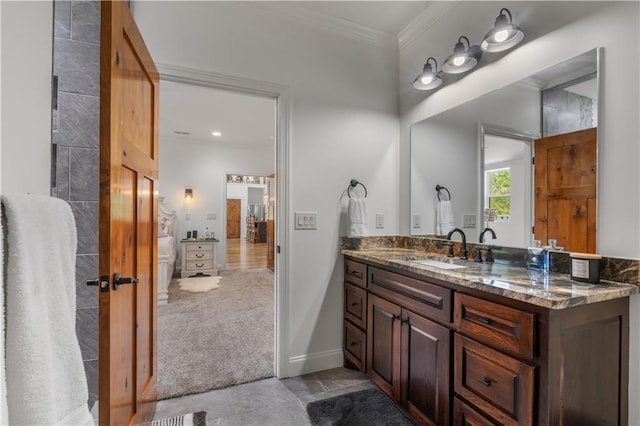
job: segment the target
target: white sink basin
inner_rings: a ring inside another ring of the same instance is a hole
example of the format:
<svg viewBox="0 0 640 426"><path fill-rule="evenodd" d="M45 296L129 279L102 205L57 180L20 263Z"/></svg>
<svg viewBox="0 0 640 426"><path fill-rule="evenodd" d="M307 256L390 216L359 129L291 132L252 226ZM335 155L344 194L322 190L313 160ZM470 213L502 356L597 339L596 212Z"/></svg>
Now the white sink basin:
<svg viewBox="0 0 640 426"><path fill-rule="evenodd" d="M417 263L423 265L433 267L444 269L456 269L465 268L465 266L461 265L457 265L452 263L444 262L433 260L426 259L423 259L419 260L411 260L411 262Z"/></svg>

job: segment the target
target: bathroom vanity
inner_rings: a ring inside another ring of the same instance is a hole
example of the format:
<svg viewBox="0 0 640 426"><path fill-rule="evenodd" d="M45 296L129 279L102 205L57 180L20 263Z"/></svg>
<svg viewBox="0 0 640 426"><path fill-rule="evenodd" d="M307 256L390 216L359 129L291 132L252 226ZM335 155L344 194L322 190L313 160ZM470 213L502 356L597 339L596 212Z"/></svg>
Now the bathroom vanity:
<svg viewBox="0 0 640 426"><path fill-rule="evenodd" d="M364 371L375 384L400 406L419 424L454 425L546 425L567 424L594 425L627 423L629 330L629 295L637 293L637 286L608 282L596 285L572 282L567 275L534 273L524 268L431 257L427 253L404 249L378 249L374 250L345 250L344 297L344 365Z"/></svg>

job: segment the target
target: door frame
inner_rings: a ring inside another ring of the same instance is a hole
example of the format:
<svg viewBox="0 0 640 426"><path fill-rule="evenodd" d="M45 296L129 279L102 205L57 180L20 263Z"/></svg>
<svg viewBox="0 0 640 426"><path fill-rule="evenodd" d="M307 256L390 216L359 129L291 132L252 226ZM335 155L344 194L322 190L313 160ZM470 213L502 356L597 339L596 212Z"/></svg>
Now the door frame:
<svg viewBox="0 0 640 426"><path fill-rule="evenodd" d="M165 64L155 63L160 75L160 80L187 84L270 98L276 100L276 183L276 227L275 231L276 247L275 272L275 323L274 372L278 379L289 377L288 367L289 361L288 340L289 342L288 311L289 253L290 242L289 227L289 210L290 188L289 181L290 157L291 89L287 86L224 74ZM226 185L224 191L226 196Z"/></svg>
<svg viewBox="0 0 640 426"><path fill-rule="evenodd" d="M477 203L478 209L478 222L481 223L481 228L485 228L484 215L485 187L484 180L484 164L485 160L484 156L485 138L486 135L499 136L522 141L525 145L525 153L523 157L529 157L529 167L524 166L525 174L525 184L530 190L529 197L525 197L525 205L524 236L525 240L532 244L533 236L532 232L534 200L533 166L532 162L533 154L533 141L541 136L537 133L535 133L497 125L479 122L478 125L478 164L477 175L479 176L477 193L478 195Z"/></svg>
<svg viewBox="0 0 640 426"><path fill-rule="evenodd" d="M226 206L226 201L228 198L235 199L242 199L246 207L248 204L248 199L244 197L228 196L227 187L227 179L228 175L255 176L267 178L266 172L256 172L232 170L224 170L222 177L222 184L223 188L222 195L222 201ZM226 269L227 260L226 253L227 248L226 245L227 233L226 235L226 226L224 226L219 245L222 248L219 250L225 254L224 261L221 266L222 269ZM241 239L242 237L242 230L245 229L245 239L246 237L246 217L244 222L241 221ZM226 225L226 209L222 209L222 220Z"/></svg>

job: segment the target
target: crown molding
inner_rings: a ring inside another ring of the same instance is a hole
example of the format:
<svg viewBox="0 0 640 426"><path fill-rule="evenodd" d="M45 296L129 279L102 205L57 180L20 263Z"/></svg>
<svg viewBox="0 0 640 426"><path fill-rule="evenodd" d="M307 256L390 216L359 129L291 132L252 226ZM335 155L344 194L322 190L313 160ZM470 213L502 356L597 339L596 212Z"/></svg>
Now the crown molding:
<svg viewBox="0 0 640 426"><path fill-rule="evenodd" d="M249 7L273 14L285 19L291 20L335 33L350 38L364 41L388 48L398 49L398 39L396 35L381 31L340 18L332 16L302 7L293 5L291 2L281 2L277 3L269 2L251 2L250 4L246 3L239 3L244 6Z"/></svg>
<svg viewBox="0 0 640 426"><path fill-rule="evenodd" d="M405 27L398 35L398 43L400 52L414 41L451 10L461 2L457 0L455 1L436 1L432 2Z"/></svg>

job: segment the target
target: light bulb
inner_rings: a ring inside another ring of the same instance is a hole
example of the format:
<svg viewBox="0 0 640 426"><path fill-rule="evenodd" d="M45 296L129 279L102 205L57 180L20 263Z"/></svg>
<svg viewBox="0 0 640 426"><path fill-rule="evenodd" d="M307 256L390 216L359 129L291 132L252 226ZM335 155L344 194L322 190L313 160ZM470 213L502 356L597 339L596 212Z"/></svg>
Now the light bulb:
<svg viewBox="0 0 640 426"><path fill-rule="evenodd" d="M497 31L494 36L495 41L499 43L504 41L508 38L509 34L509 31L506 29L498 31Z"/></svg>
<svg viewBox="0 0 640 426"><path fill-rule="evenodd" d="M453 61L452 61L455 66L460 66L464 64L466 59L466 57L461 55L462 56L457 56L453 58Z"/></svg>
<svg viewBox="0 0 640 426"><path fill-rule="evenodd" d="M428 75L421 77L421 83L427 85L425 84L430 84L433 80L433 75Z"/></svg>

